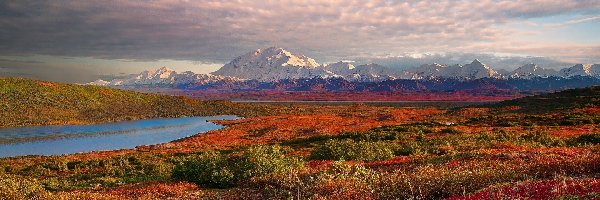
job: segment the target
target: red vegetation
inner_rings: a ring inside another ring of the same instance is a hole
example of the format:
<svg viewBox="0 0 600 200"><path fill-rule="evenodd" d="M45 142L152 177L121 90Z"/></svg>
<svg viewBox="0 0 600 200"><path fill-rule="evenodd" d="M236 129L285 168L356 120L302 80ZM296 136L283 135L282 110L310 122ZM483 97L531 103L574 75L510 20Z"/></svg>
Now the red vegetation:
<svg viewBox="0 0 600 200"><path fill-rule="evenodd" d="M460 91L450 92L342 92L320 91L284 91L270 90L256 91L230 92L207 90L199 90L161 89L154 88L150 89L141 88L135 90L145 92L152 92L187 96L199 99L208 100L225 100L258 101L498 101L514 99L523 96L518 94L514 94L509 92L502 92L495 94L484 94L477 92Z"/></svg>
<svg viewBox="0 0 600 200"><path fill-rule="evenodd" d="M372 107L361 105L353 106L321 106L316 113L287 115L264 116L247 119L234 120L230 121L218 121L218 123L228 126L224 129L196 135L183 139L169 143L151 146L145 146L137 148L142 151L175 152L187 152L196 151L200 149L229 148L242 145L263 144L273 143L287 140L295 138L304 138L316 135L335 135L343 132L352 131L364 131L375 127L387 125L392 125L414 121L419 121L444 111L432 108L428 109L405 108ZM300 109L308 109L312 106L301 106Z"/></svg>
<svg viewBox="0 0 600 200"><path fill-rule="evenodd" d="M66 192L59 192L57 196L66 199L119 199L173 199L171 198L180 199L184 198L189 199L192 197L186 197L192 194L195 196L199 195L200 189L196 184L183 182L173 183L148 182L144 183L125 185L106 189L88 190L78 190Z"/></svg>
<svg viewBox="0 0 600 200"><path fill-rule="evenodd" d="M524 182L498 188L490 188L480 192L470 195L447 198L451 200L470 200L493 199L520 199L524 198L529 199L553 199L561 197L583 197L583 199L596 199L600 198L600 179L591 178L589 179L581 179L547 180L528 182Z"/></svg>

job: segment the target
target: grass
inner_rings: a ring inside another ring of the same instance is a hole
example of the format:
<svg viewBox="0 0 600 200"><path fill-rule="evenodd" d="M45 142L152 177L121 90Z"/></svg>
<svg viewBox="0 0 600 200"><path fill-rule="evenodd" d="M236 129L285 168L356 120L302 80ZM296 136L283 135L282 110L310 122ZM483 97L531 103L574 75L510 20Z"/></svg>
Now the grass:
<svg viewBox="0 0 600 200"><path fill-rule="evenodd" d="M255 116L260 114L264 115L268 111L265 106L230 102L226 101L204 101L192 99L185 97L140 93L104 87L54 83L21 78L0 78L0 127L9 127L41 125L86 124L152 118L167 118L189 116L236 115L246 117Z"/></svg>

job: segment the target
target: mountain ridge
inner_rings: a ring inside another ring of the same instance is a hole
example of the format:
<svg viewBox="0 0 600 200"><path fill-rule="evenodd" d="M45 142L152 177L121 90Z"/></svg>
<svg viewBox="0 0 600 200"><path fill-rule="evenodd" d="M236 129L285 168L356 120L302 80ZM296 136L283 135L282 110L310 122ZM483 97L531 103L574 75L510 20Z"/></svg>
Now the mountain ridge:
<svg viewBox="0 0 600 200"><path fill-rule="evenodd" d="M527 64L507 73L502 70L496 70L475 58L471 63L462 65L460 64L448 65L435 63L431 64L424 64L418 67L411 68L400 71L373 63L356 66L352 63L340 61L335 63L325 64L319 64L313 59L301 54L296 54L279 47L272 47L264 49L258 49L237 57L216 71L209 74L196 74L190 71L179 73L171 69L164 67L154 70L147 70L138 74L133 74L121 79L115 79L110 81L98 80L88 83L89 85L117 86L164 85L209 84L223 82L232 82L254 80L265 82L275 82L279 80L322 78L320 79L341 78L353 82L377 82L400 79L417 80L422 79L427 80L440 79L473 80L485 78L506 79L530 79L538 77L546 78L551 77L570 78L578 76L585 76L600 77L600 64L579 64L558 71L551 69L546 69L534 63Z"/></svg>

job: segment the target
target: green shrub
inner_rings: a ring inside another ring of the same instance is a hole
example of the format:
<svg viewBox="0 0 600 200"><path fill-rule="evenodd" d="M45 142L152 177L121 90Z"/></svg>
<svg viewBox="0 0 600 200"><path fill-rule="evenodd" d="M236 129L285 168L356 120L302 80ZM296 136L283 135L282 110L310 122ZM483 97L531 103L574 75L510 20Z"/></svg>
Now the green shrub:
<svg viewBox="0 0 600 200"><path fill-rule="evenodd" d="M498 125L498 126L507 127L514 127L519 125L519 123L518 122L506 121L502 121L504 122L500 122Z"/></svg>
<svg viewBox="0 0 600 200"><path fill-rule="evenodd" d="M485 142L490 141L495 139L495 137L488 132L482 131L484 132L481 132L477 135L476 135L475 139L479 141Z"/></svg>
<svg viewBox="0 0 600 200"><path fill-rule="evenodd" d="M173 171L172 177L177 180L184 180L194 182L198 184L211 187L224 188L233 186L241 180L246 180L256 176L261 176L270 174L285 173L303 166L303 162L299 158L286 156L285 153L288 150L276 145L274 146L254 146L247 149L240 155L231 154L229 155L219 152L206 152L199 155L176 166Z"/></svg>
<svg viewBox="0 0 600 200"><path fill-rule="evenodd" d="M534 145L540 145L548 147L559 146L564 146L565 142L562 140L556 137L554 137L549 134L545 132L531 132L520 136L519 139L523 142L528 143Z"/></svg>
<svg viewBox="0 0 600 200"><path fill-rule="evenodd" d="M348 138L352 139L356 141L379 141L396 140L402 138L403 134L403 133L395 131L388 131L378 130L374 129L376 130L372 130L361 132L349 132L341 134L338 138L344 138L342 139Z"/></svg>
<svg viewBox="0 0 600 200"><path fill-rule="evenodd" d="M343 161L334 161L330 167L318 172L311 172L303 170L290 172L285 174L277 174L253 178L243 186L259 192L261 199L374 199L376 190L376 183L380 179L382 174L374 170L369 169L361 165L347 164Z"/></svg>
<svg viewBox="0 0 600 200"><path fill-rule="evenodd" d="M330 140L321 145L317 146L313 151L311 155L311 159L330 160L359 160L364 161L383 160L391 158L395 155L390 145L383 142L375 142L359 141L357 142L353 140L347 139L345 140Z"/></svg>
<svg viewBox="0 0 600 200"><path fill-rule="evenodd" d="M434 131L433 129L427 126L421 125L414 125L416 126L411 126L408 128L408 132L410 132L418 134L424 134L433 133Z"/></svg>
<svg viewBox="0 0 600 200"><path fill-rule="evenodd" d="M201 154L195 158L187 161L182 164L176 166L173 170L172 177L179 180L185 180L212 187L224 188L232 185L234 181L234 173L230 168L228 159L220 153L216 152L207 152Z"/></svg>
<svg viewBox="0 0 600 200"><path fill-rule="evenodd" d="M46 168L50 170L59 171L67 171L68 169L67 165L68 161L66 159L62 158L55 158L51 159L47 162L43 164L44 168Z"/></svg>
<svg viewBox="0 0 600 200"><path fill-rule="evenodd" d="M394 154L397 155L405 155L403 156L412 155L423 155L431 153L436 153L437 149L437 145L435 141L422 139L417 141L411 142L406 143L398 146L399 147L395 149Z"/></svg>
<svg viewBox="0 0 600 200"><path fill-rule="evenodd" d="M454 128L449 127L451 128L445 128L440 131L441 133L448 134L461 134L464 132Z"/></svg>
<svg viewBox="0 0 600 200"><path fill-rule="evenodd" d="M569 142L571 146L590 145L590 144L593 145L600 144L600 134L596 133L592 133L590 134L586 134L580 135L574 138Z"/></svg>
<svg viewBox="0 0 600 200"><path fill-rule="evenodd" d="M259 176L274 173L284 173L289 171L292 169L300 167L304 164L302 162L299 158L293 157L289 157L284 154L289 150L287 149L283 149L281 146L276 145L272 146L255 146L247 149L241 157L234 157L235 172L239 179L247 179L254 176Z"/></svg>

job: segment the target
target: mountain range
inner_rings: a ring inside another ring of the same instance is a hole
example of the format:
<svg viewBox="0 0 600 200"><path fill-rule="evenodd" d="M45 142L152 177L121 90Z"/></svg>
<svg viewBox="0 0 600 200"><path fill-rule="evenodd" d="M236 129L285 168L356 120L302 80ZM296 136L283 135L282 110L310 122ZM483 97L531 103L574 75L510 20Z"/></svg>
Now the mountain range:
<svg viewBox="0 0 600 200"><path fill-rule="evenodd" d="M584 80L592 80L600 78L600 64L579 64L558 71L551 69L546 69L534 64L527 64L509 72L501 70L496 70L476 59L470 63L463 65L427 64L401 71L388 68L374 63L356 66L349 62L339 62L328 64L319 64L313 59L304 55L296 54L281 48L272 47L264 49L260 49L241 55L211 74L198 74L188 71L180 73L165 67L155 70L148 70L138 74L133 74L123 78L109 81L99 80L87 84L94 85L121 87L140 87L153 86L187 88L197 88L225 87L229 89L252 88L252 86L291 83L301 80L330 79L344 84L365 85L364 83L374 83L389 82L393 80L415 80L441 82L472 82L482 79L491 80L495 83L506 81L517 83L521 80L543 80L553 82L552 88L561 88L560 82L567 79ZM271 89L275 86L267 86Z"/></svg>

